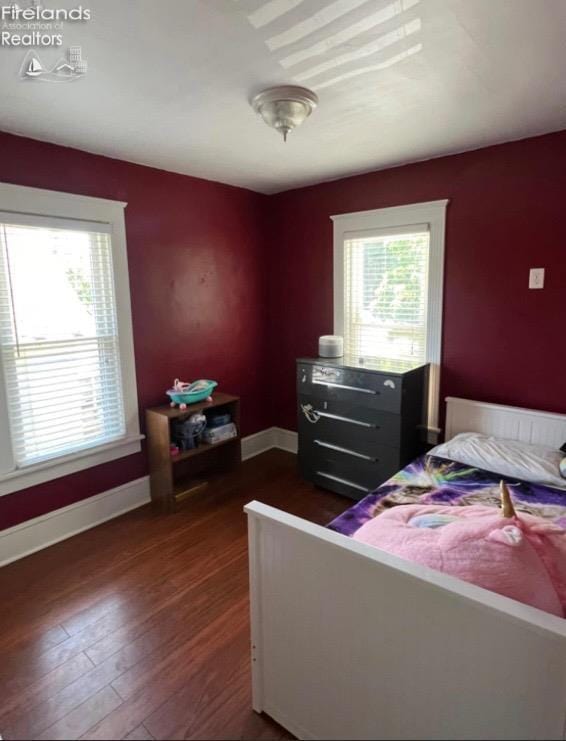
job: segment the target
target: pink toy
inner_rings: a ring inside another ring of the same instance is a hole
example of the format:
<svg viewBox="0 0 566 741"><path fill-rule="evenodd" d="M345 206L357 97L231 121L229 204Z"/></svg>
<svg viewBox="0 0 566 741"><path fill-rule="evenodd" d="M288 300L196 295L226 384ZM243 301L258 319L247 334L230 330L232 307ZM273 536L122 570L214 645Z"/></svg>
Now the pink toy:
<svg viewBox="0 0 566 741"><path fill-rule="evenodd" d="M187 391L191 385L190 383L180 381L180 379L175 379L173 386L173 388L176 392L183 393Z"/></svg>
<svg viewBox="0 0 566 741"><path fill-rule="evenodd" d="M400 557L449 574L482 587L562 617L566 610L566 532L559 527L543 519L524 513L516 515L506 484L501 481L502 511L482 505L465 506L403 505L387 511L362 526L354 535L355 539Z"/></svg>

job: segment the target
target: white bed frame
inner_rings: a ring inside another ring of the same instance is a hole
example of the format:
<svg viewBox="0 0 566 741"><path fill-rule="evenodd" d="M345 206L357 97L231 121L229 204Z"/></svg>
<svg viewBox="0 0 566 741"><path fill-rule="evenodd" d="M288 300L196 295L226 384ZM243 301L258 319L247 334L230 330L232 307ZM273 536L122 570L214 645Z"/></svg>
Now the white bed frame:
<svg viewBox="0 0 566 741"><path fill-rule="evenodd" d="M566 735L566 621L433 570L413 564L263 504L253 502L246 506L249 522L252 643L253 708L265 712L301 739L563 739ZM451 398L448 399L447 439L461 431L479 431L513 439L559 446L566 440L566 416Z"/></svg>

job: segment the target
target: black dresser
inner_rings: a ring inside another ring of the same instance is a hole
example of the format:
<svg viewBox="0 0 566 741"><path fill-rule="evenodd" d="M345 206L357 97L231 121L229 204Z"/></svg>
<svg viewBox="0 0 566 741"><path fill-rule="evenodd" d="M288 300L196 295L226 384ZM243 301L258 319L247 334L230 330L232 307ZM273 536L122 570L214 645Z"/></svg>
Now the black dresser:
<svg viewBox="0 0 566 741"><path fill-rule="evenodd" d="M300 473L307 479L322 487L355 499L361 499L417 456L420 451L421 427L426 419L425 406L429 366L383 359L361 362L345 357L337 359L303 358L297 360L299 459Z"/></svg>

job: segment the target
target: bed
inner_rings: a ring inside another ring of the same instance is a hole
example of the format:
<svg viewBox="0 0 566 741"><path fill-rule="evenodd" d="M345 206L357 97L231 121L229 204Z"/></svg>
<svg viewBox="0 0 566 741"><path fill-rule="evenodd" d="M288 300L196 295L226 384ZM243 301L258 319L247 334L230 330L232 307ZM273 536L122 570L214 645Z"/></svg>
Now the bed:
<svg viewBox="0 0 566 741"><path fill-rule="evenodd" d="M245 508L249 518L253 707L258 712L266 712L300 739L377 738L450 738L563 739L566 732L566 624L565 620L433 570L400 559L348 537L364 520L408 493L399 480L391 482L389 490L359 504L325 528L253 501ZM458 399L447 399L446 439L464 431L480 432L510 439L559 447L566 439L566 416ZM470 489L493 484L486 472L482 481L467 481L459 467L441 459L420 460L399 476L437 476L446 486L432 487L433 496L468 497ZM511 480L514 498L558 522L566 515L561 494L535 484L527 490ZM411 496L431 496L423 490L410 492Z"/></svg>
<svg viewBox="0 0 566 741"><path fill-rule="evenodd" d="M501 480L506 482L512 495L516 510L541 517L558 525L566 531L566 489L560 490L552 486L524 480L433 455L423 455L390 479L383 485L332 521L327 527L341 534L352 536L366 523L391 507L408 504L445 505L463 506L475 504L482 504L499 508L501 504L499 490ZM562 482L566 488L566 479Z"/></svg>

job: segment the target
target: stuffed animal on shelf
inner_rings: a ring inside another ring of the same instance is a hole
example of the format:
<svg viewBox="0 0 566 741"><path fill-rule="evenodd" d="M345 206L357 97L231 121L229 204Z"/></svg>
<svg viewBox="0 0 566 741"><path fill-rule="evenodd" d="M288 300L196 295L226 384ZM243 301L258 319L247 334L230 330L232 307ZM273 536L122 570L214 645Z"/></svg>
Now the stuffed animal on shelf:
<svg viewBox="0 0 566 741"><path fill-rule="evenodd" d="M500 486L502 510L482 505L463 506L405 505L394 507L366 523L354 534L353 538L405 559L437 570L562 617L566 609L566 531L554 524L535 516L515 512L508 487L502 480Z"/></svg>

